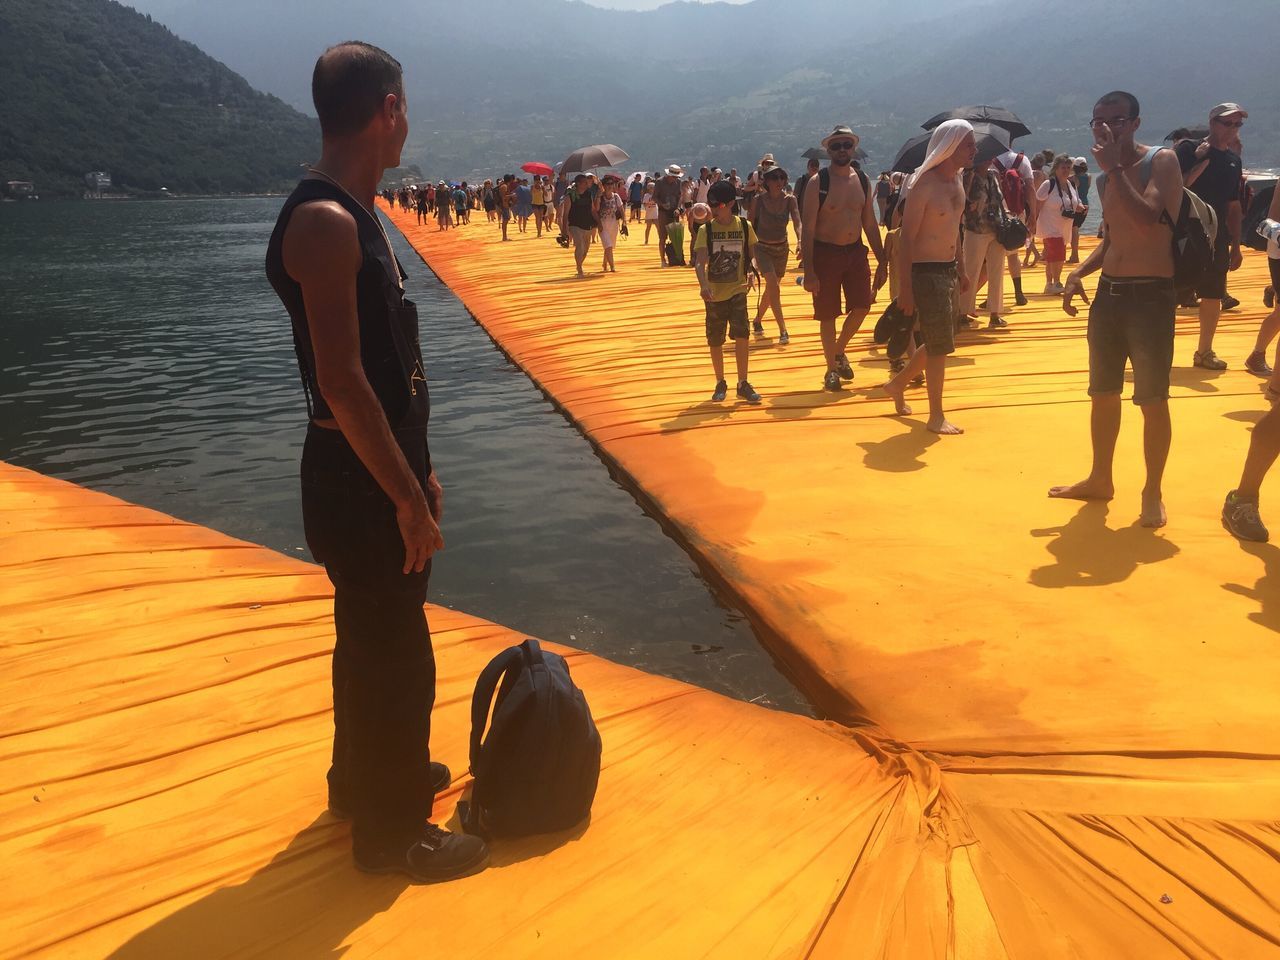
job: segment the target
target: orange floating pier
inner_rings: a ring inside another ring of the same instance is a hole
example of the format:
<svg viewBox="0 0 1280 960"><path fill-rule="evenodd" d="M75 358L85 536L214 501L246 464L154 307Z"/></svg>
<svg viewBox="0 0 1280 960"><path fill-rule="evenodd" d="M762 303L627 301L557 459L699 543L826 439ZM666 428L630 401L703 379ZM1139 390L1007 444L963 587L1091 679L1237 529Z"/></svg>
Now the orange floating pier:
<svg viewBox="0 0 1280 960"><path fill-rule="evenodd" d="M1217 511L1264 405L1253 377L1187 369L1195 319L1180 331L1166 530L1135 527L1140 470L1137 413L1129 410L1111 506L1047 501L1047 485L1080 477L1088 454L1083 321L1063 318L1049 300L1012 314L1008 333L969 335L949 369L950 410L967 435L938 440L865 390L883 378L884 361L855 340L856 387L837 397L821 393L816 334L799 291L785 287L792 346L753 348L752 379L766 403L714 405L692 272L660 269L638 230L620 251L618 275L575 281L567 254L530 234L503 245L483 222L443 236L397 215L405 233L509 354L531 374L757 620L768 644L836 723L780 714L566 649L605 738L604 773L591 822L570 834L497 845L491 869L456 883L419 888L352 869L347 828L323 811L330 736L331 589L318 567L72 485L0 464L0 859L0 957L100 957L845 958L1256 958L1280 956L1280 597L1276 546L1241 546L1218 527ZM461 613L429 607L440 673L432 749L458 776L435 810L446 821L464 787L469 692L481 665L518 635ZM1252 256L1231 284L1248 306L1224 321L1218 353L1241 359L1252 341L1264 264Z"/></svg>

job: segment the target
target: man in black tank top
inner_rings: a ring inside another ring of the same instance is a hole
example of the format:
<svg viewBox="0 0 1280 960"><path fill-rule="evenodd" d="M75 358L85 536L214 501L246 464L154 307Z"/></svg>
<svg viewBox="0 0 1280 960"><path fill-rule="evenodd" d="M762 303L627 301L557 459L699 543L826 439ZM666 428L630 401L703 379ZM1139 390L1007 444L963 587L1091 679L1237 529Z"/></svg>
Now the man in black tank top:
<svg viewBox="0 0 1280 960"><path fill-rule="evenodd" d="M323 137L322 156L284 205L267 251L267 277L289 312L310 418L301 469L304 526L311 553L323 563L334 586L334 747L329 779L329 811L351 821L356 867L371 873L401 872L420 883L448 879L475 871L487 863L487 849L480 838L448 833L428 822L435 793L450 783L449 769L429 759L430 716L435 694L435 665L424 606L432 554L444 545L438 525L444 495L431 467L427 444L428 397L419 343L416 307L403 296L403 273L373 207L376 187L386 169L398 166L408 128L400 64L379 48L356 42L331 47L317 61L311 86Z"/></svg>

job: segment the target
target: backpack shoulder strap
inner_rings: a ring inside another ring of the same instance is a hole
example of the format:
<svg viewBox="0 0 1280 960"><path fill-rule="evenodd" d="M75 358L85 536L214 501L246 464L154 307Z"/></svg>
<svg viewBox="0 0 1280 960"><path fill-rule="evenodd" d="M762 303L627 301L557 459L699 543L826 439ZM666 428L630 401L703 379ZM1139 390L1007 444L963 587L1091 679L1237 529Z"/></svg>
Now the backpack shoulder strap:
<svg viewBox="0 0 1280 960"><path fill-rule="evenodd" d="M855 167L855 169L864 192L864 197L869 198L870 187L869 186L869 180L866 174L862 171L860 167Z"/></svg>
<svg viewBox="0 0 1280 960"><path fill-rule="evenodd" d="M743 272L744 278L749 272L759 275L751 260L751 251L749 229L749 224L746 218L739 216L738 218L740 227L743 235Z"/></svg>
<svg viewBox="0 0 1280 960"><path fill-rule="evenodd" d="M494 658L484 669L478 678L472 701L472 720L469 755L471 769L475 770L482 745L489 712L499 682L511 668L521 663L526 658L526 643L517 647L510 647ZM531 641L536 649L537 645L536 641ZM541 660L540 650L537 655Z"/></svg>
<svg viewBox="0 0 1280 960"><path fill-rule="evenodd" d="M820 211L825 202L829 192L830 180L830 172L829 167L821 167L818 176L819 184L818 203Z"/></svg>

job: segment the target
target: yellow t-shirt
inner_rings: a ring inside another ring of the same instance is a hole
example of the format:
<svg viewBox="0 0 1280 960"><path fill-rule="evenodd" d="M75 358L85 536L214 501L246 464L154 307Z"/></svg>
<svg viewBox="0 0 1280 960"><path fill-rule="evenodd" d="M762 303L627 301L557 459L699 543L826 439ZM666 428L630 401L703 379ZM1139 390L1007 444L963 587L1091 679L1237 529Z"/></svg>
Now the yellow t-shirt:
<svg viewBox="0 0 1280 960"><path fill-rule="evenodd" d="M744 218L736 217L730 225L726 226L710 221L699 228L694 245L695 258L699 251L708 251L708 260L705 269L713 301L720 302L747 291L747 266L743 261L743 228L745 228L752 258L757 240L752 224Z"/></svg>

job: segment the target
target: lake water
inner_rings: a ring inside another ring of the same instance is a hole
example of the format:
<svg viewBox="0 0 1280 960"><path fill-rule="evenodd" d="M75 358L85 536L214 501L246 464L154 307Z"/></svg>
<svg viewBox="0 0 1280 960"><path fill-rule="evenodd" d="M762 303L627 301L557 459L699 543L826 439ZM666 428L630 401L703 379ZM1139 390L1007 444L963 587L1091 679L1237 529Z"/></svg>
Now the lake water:
<svg viewBox="0 0 1280 960"><path fill-rule="evenodd" d="M305 411L286 315L267 283L261 265L280 199L0 204L0 458L305 558L297 480ZM741 698L807 714L813 711L761 647L744 616L717 596L688 557L610 476L587 442L503 356L394 229L393 242L410 275L408 293L419 305L432 399L431 455L446 488L445 549L434 566L431 599L541 637Z"/></svg>

